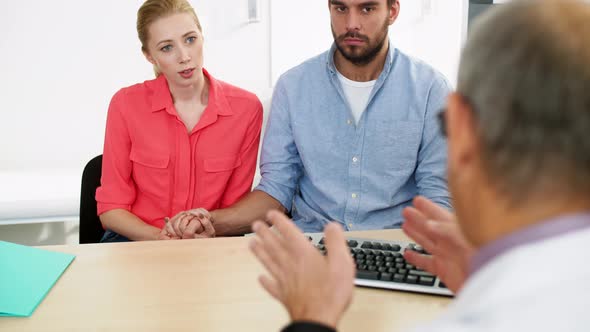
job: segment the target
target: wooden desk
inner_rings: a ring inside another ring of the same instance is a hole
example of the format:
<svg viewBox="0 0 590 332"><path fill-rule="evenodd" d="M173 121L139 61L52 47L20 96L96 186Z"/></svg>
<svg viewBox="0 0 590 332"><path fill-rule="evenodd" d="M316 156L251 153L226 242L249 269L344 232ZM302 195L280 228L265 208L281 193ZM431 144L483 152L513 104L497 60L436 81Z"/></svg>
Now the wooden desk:
<svg viewBox="0 0 590 332"><path fill-rule="evenodd" d="M46 249L77 254L75 259L30 318L0 318L0 331L224 331L279 331L288 321L286 310L260 287L256 279L263 269L246 247L251 238L238 237L197 240L57 246L45 247ZM447 298L433 296L355 287L353 302L339 327L341 331L404 331L420 322L427 321L438 315L449 302ZM399 229L386 231L352 232L350 236L389 239L406 239Z"/></svg>

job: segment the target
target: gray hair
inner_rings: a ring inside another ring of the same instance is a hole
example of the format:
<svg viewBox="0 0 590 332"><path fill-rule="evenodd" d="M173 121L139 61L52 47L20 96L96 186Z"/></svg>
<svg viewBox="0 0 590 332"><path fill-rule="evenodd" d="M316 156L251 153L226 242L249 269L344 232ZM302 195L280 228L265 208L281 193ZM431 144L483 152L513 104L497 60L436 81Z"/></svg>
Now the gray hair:
<svg viewBox="0 0 590 332"><path fill-rule="evenodd" d="M550 188L562 191L590 194L590 5L574 0L516 0L508 4L501 5L480 17L474 26L462 55L458 78L458 92L468 100L474 110L482 147L484 169L499 189L515 199Z"/></svg>

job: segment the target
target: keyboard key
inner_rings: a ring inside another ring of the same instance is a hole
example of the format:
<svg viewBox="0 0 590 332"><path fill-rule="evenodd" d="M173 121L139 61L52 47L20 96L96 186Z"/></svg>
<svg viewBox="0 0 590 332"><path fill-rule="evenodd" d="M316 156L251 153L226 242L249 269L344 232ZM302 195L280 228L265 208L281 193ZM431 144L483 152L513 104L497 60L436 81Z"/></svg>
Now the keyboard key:
<svg viewBox="0 0 590 332"><path fill-rule="evenodd" d="M363 242L363 245L362 243L361 248L366 249L372 249L372 245L371 243L366 241L367 242Z"/></svg>
<svg viewBox="0 0 590 332"><path fill-rule="evenodd" d="M397 271L394 267L390 267L388 270L388 272L393 274L397 273Z"/></svg>
<svg viewBox="0 0 590 332"><path fill-rule="evenodd" d="M408 270L399 268L398 271L399 274L403 274L404 275L408 274Z"/></svg>
<svg viewBox="0 0 590 332"><path fill-rule="evenodd" d="M387 272L387 269L389 268L382 266L380 267L378 267L377 271L382 272Z"/></svg>
<svg viewBox="0 0 590 332"><path fill-rule="evenodd" d="M357 270L356 273L356 278L362 279L377 280L378 280L379 274L379 272L375 271L371 271Z"/></svg>
<svg viewBox="0 0 590 332"><path fill-rule="evenodd" d="M392 248L390 244L388 243L382 245L382 249L385 250L390 251Z"/></svg>
<svg viewBox="0 0 590 332"><path fill-rule="evenodd" d="M402 269L406 266L402 263L396 263L395 267L399 269Z"/></svg>
<svg viewBox="0 0 590 332"><path fill-rule="evenodd" d="M429 273L425 271L417 270L411 270L410 269L409 274L412 275L427 277L435 277L434 275Z"/></svg>
<svg viewBox="0 0 590 332"><path fill-rule="evenodd" d="M434 284L435 279L432 277L421 276L419 279L419 284L429 286L433 286Z"/></svg>
<svg viewBox="0 0 590 332"><path fill-rule="evenodd" d="M438 287L441 288L445 288L446 290L447 286L441 281L439 281L439 283Z"/></svg>
<svg viewBox="0 0 590 332"><path fill-rule="evenodd" d="M405 276L400 274L394 274L393 279L391 279L395 282L404 282Z"/></svg>
<svg viewBox="0 0 590 332"><path fill-rule="evenodd" d="M409 275L406 278L406 283L415 284L418 282L418 278L417 276Z"/></svg>
<svg viewBox="0 0 590 332"><path fill-rule="evenodd" d="M358 245L358 242L354 240L349 240L347 243L349 247L354 248Z"/></svg>
<svg viewBox="0 0 590 332"><path fill-rule="evenodd" d="M376 271L377 269L377 267L373 265L369 266L368 270L371 271Z"/></svg>
<svg viewBox="0 0 590 332"><path fill-rule="evenodd" d="M398 252L402 249L401 248L399 245L395 244L396 245L392 245L392 249L390 250L397 252Z"/></svg>
<svg viewBox="0 0 590 332"><path fill-rule="evenodd" d="M377 242L373 242L372 244L372 248L374 249L381 250L382 248L382 247L381 243Z"/></svg>
<svg viewBox="0 0 590 332"><path fill-rule="evenodd" d="M390 273L382 272L380 276L380 280L387 281L391 281L392 279L392 274Z"/></svg>

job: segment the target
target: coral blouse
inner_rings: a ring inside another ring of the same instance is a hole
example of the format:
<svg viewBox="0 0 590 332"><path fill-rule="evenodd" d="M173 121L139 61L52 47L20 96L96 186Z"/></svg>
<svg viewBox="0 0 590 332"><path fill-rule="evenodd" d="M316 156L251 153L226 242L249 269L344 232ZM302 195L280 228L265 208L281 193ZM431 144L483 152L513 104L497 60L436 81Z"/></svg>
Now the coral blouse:
<svg viewBox="0 0 590 332"><path fill-rule="evenodd" d="M122 89L115 94L110 104L108 112L103 157L101 185L96 192L98 215L113 209L126 209L147 223L160 228L164 225L164 217L171 217L184 210L201 207L211 210L230 206L250 191L256 166L263 112L261 103L254 94L215 79L204 70L205 77L209 80L209 95L208 104L196 126L189 134L175 109L166 79L162 74L156 79Z"/></svg>

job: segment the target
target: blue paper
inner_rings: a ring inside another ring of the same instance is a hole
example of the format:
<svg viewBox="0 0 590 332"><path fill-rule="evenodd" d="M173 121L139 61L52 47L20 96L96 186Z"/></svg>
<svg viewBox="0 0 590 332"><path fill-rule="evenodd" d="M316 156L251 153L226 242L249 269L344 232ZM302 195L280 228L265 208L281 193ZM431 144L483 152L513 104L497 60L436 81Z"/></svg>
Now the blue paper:
<svg viewBox="0 0 590 332"><path fill-rule="evenodd" d="M75 257L75 255L49 251L0 241L0 316L25 317L30 316Z"/></svg>

